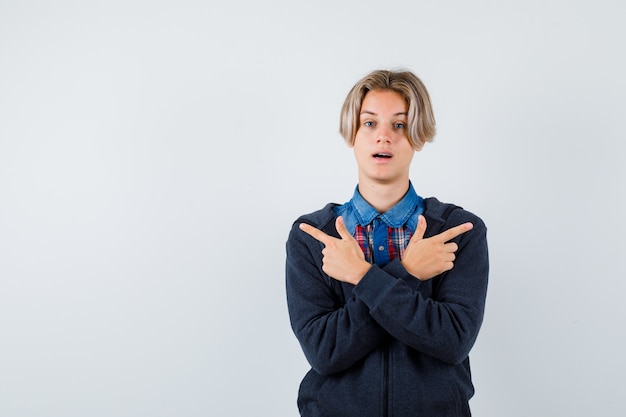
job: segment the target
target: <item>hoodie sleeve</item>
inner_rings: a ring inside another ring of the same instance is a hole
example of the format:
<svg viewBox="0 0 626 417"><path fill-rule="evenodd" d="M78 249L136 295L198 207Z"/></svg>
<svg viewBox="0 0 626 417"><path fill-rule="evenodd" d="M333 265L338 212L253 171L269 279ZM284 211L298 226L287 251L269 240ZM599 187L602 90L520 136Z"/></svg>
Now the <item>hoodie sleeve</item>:
<svg viewBox="0 0 626 417"><path fill-rule="evenodd" d="M345 370L360 360L380 344L387 334L371 316L369 307L352 293L344 301L340 284L329 277L322 270L322 252L323 245L299 229L297 221L293 226L286 245L286 279L287 301L292 328L309 363L316 372L323 375L329 375Z"/></svg>
<svg viewBox="0 0 626 417"><path fill-rule="evenodd" d="M420 282L406 271L399 260L394 260L383 268L373 266L354 289L357 299L365 304L374 320L392 336L410 347L449 363L460 363L467 357L477 337L483 319L486 297L489 265L485 224L478 218L463 210L458 210L450 219L450 225L460 224L466 221L472 221L474 228L453 240L459 245L453 269L433 279L430 284Z"/></svg>

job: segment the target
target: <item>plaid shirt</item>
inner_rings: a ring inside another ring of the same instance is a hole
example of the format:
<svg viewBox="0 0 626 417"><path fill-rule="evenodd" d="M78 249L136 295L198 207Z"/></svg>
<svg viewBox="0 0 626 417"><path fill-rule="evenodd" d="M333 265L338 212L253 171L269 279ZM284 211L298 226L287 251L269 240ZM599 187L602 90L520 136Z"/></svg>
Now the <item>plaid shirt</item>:
<svg viewBox="0 0 626 417"><path fill-rule="evenodd" d="M423 199L415 193L411 183L409 183L409 188L403 198L393 207L384 213L378 213L360 194L357 186L352 199L348 202L335 208L335 214L343 217L347 228L355 238L363 251L367 261L375 265L383 266L395 259L402 258L406 247L417 226L417 219L424 209Z"/></svg>
<svg viewBox="0 0 626 417"><path fill-rule="evenodd" d="M402 259L406 247L412 235L412 231L405 226L394 228L387 226L387 240L386 245L378 244L383 242L377 242L376 249L381 252L388 248L389 261L398 258ZM375 224L371 223L365 226L356 225L354 236L364 253L366 260L371 263L375 263L375 259L374 255L375 251L374 235L373 230ZM385 225L380 226L385 228Z"/></svg>

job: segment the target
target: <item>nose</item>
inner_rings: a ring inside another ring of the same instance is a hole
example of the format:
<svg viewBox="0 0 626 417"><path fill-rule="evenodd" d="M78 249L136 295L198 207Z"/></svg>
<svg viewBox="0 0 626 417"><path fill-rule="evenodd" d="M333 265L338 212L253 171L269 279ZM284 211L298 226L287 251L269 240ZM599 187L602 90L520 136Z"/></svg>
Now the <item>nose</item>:
<svg viewBox="0 0 626 417"><path fill-rule="evenodd" d="M379 131L377 133L377 143L391 143L391 133L389 129L384 127L381 127Z"/></svg>

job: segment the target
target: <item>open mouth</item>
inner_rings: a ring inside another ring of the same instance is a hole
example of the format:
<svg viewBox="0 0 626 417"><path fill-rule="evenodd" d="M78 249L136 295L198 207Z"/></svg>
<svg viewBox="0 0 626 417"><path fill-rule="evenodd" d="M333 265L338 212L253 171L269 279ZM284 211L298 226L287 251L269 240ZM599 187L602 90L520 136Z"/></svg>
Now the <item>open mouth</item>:
<svg viewBox="0 0 626 417"><path fill-rule="evenodd" d="M376 153L372 156L375 158L379 159L389 159L393 156L391 154L387 153Z"/></svg>

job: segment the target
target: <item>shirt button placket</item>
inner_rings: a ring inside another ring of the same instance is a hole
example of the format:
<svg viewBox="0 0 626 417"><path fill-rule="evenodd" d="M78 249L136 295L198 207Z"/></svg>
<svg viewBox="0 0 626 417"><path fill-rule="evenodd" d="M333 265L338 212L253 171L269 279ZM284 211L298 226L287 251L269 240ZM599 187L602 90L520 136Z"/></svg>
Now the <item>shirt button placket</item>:
<svg viewBox="0 0 626 417"><path fill-rule="evenodd" d="M379 250L375 252L374 258L377 265L382 266L386 265L389 261L389 254L387 248L387 241L388 237L386 224L377 217L373 222L373 234L374 246Z"/></svg>

